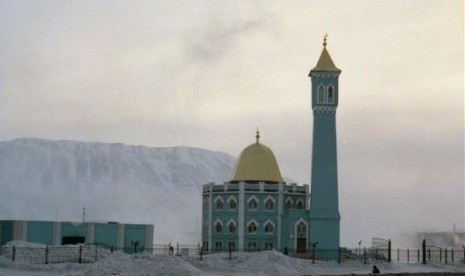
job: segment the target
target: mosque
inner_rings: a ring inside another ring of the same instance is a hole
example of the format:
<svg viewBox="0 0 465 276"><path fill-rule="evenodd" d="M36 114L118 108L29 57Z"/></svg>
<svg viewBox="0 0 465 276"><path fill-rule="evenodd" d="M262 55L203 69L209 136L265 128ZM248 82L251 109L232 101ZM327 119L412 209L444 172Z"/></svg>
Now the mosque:
<svg viewBox="0 0 465 276"><path fill-rule="evenodd" d="M260 136L257 129L256 141L242 151L235 165L230 180L222 184L208 183L203 186L202 229L202 245L204 250L208 252L233 250L250 251L274 249L284 251L302 253L310 252L316 248L320 251L332 252L340 247L340 217L338 205L337 156L336 137L336 120L335 115L338 104L338 78L341 70L336 67L326 48L327 44L325 36L322 52L316 66L310 71L313 118L313 133L311 183L311 188L307 185L288 184L283 179L276 158L271 149L260 142Z"/></svg>

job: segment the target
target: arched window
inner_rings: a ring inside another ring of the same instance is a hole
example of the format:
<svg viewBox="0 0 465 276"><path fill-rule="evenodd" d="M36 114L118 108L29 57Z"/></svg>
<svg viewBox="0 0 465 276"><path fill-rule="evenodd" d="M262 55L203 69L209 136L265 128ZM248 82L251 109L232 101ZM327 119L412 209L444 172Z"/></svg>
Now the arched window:
<svg viewBox="0 0 465 276"><path fill-rule="evenodd" d="M304 222L300 222L297 226L297 232L299 236L306 234L306 226Z"/></svg>
<svg viewBox="0 0 465 276"><path fill-rule="evenodd" d="M327 100L329 103L333 103L334 102L334 98L333 87L331 86L329 86L328 91L328 100Z"/></svg>
<svg viewBox="0 0 465 276"><path fill-rule="evenodd" d="M219 221L215 224L215 228L217 233L221 233L223 229L222 226L222 225Z"/></svg>
<svg viewBox="0 0 465 276"><path fill-rule="evenodd" d="M233 198L232 197L229 201L229 209L231 210L235 210L237 206L236 200Z"/></svg>
<svg viewBox="0 0 465 276"><path fill-rule="evenodd" d="M251 233L256 233L257 229L257 225L253 222L251 222L248 226L248 232Z"/></svg>
<svg viewBox="0 0 465 276"><path fill-rule="evenodd" d="M289 197L285 202L285 209L288 210L292 207L292 201Z"/></svg>
<svg viewBox="0 0 465 276"><path fill-rule="evenodd" d="M325 96L324 89L322 85L320 85L318 89L317 100L318 103L324 103L325 101Z"/></svg>
<svg viewBox="0 0 465 276"><path fill-rule="evenodd" d="M271 223L267 223L265 226L264 231L265 229L265 233L273 233L274 229L273 225Z"/></svg>
<svg viewBox="0 0 465 276"><path fill-rule="evenodd" d="M220 210L221 209L223 208L223 204L222 200L218 198L215 203L216 203L216 209Z"/></svg>
<svg viewBox="0 0 465 276"><path fill-rule="evenodd" d="M273 203L272 199L268 199L265 204L265 208L268 210L273 210L274 208L274 201Z"/></svg>
<svg viewBox="0 0 465 276"><path fill-rule="evenodd" d="M305 207L305 206L304 202L300 199L299 199L296 204L297 209L304 209Z"/></svg>
<svg viewBox="0 0 465 276"><path fill-rule="evenodd" d="M252 210L257 209L258 203L256 199L254 198L252 198L248 203L248 208Z"/></svg>
<svg viewBox="0 0 465 276"><path fill-rule="evenodd" d="M231 224L230 222L228 229L229 227L229 232L231 233L235 233L236 229L236 228L235 224L231 222Z"/></svg>

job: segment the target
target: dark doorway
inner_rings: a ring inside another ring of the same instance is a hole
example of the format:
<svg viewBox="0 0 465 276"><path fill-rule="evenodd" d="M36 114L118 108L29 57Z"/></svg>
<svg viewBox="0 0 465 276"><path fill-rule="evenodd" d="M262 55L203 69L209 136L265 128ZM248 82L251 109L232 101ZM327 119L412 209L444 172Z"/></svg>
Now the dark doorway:
<svg viewBox="0 0 465 276"><path fill-rule="evenodd" d="M85 243L85 237L77 236L65 236L67 237L62 237L62 245L72 244L73 245L77 244L81 244Z"/></svg>
<svg viewBox="0 0 465 276"><path fill-rule="evenodd" d="M297 226L297 245L296 252L299 253L306 253L307 249L306 243L307 244L306 240L307 234L307 227L304 222L300 222Z"/></svg>
<svg viewBox="0 0 465 276"><path fill-rule="evenodd" d="M299 253L306 253L306 238L297 238L297 247L296 252Z"/></svg>

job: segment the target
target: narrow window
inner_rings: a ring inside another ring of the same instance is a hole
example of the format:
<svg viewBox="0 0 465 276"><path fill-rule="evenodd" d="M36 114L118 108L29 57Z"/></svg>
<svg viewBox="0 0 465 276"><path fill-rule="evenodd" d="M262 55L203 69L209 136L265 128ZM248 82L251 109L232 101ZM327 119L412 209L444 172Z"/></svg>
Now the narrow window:
<svg viewBox="0 0 465 276"><path fill-rule="evenodd" d="M334 101L333 93L333 89L332 86L329 86L328 91L328 101L329 103L333 103Z"/></svg>
<svg viewBox="0 0 465 276"><path fill-rule="evenodd" d="M235 227L234 223L231 222L229 225L229 232L231 233L235 233L236 229L236 225Z"/></svg>
<svg viewBox="0 0 465 276"><path fill-rule="evenodd" d="M223 208L223 203L219 198L216 202L216 209L220 210L221 209Z"/></svg>
<svg viewBox="0 0 465 276"><path fill-rule="evenodd" d="M236 205L237 205L235 200L233 199L232 198L229 202L229 208L230 210L234 210L236 209Z"/></svg>
<svg viewBox="0 0 465 276"><path fill-rule="evenodd" d="M255 199L251 199L248 204L249 208L250 209L252 210L257 209L258 203Z"/></svg>
<svg viewBox="0 0 465 276"><path fill-rule="evenodd" d="M216 230L217 233L221 233L222 231L222 226L220 222L217 222L215 226Z"/></svg>
<svg viewBox="0 0 465 276"><path fill-rule="evenodd" d="M291 208L292 204L291 200L290 199L286 201L285 204L285 209L288 210Z"/></svg>
<svg viewBox="0 0 465 276"><path fill-rule="evenodd" d="M216 241L215 244L215 251L219 252L222 251L222 242L220 241Z"/></svg>
<svg viewBox="0 0 465 276"><path fill-rule="evenodd" d="M302 200L299 200L297 203L297 209L304 209L304 204Z"/></svg>
<svg viewBox="0 0 465 276"><path fill-rule="evenodd" d="M257 229L257 227L255 223L253 222L249 224L248 229L249 233L256 233Z"/></svg>
<svg viewBox="0 0 465 276"><path fill-rule="evenodd" d="M318 90L317 101L319 103L324 103L325 101L325 95L323 86L320 85Z"/></svg>
<svg viewBox="0 0 465 276"><path fill-rule="evenodd" d="M265 225L265 233L271 234L272 233L273 233L274 228L272 224L270 223L269 223Z"/></svg>
<svg viewBox="0 0 465 276"><path fill-rule="evenodd" d="M270 199L268 199L265 204L267 210L273 210L274 206L274 202Z"/></svg>
<svg viewBox="0 0 465 276"><path fill-rule="evenodd" d="M306 233L306 225L302 222L300 222L297 227L297 231L299 234L303 234Z"/></svg>
<svg viewBox="0 0 465 276"><path fill-rule="evenodd" d="M249 252L253 252L257 250L257 246L256 242L249 242L248 245L248 250Z"/></svg>

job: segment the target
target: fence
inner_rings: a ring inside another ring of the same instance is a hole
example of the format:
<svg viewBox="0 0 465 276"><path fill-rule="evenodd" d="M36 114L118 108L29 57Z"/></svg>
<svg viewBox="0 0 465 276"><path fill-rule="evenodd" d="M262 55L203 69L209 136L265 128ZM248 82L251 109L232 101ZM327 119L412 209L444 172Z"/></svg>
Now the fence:
<svg viewBox="0 0 465 276"><path fill-rule="evenodd" d="M310 248L304 252L297 252L292 250L282 249L278 250L283 253L290 256L312 260L313 263L317 262L332 262L345 263L352 262L369 263L390 262L413 263L439 263L450 264L461 263L465 264L465 248L443 248L432 246L427 246L424 251L424 261L423 258L423 249L400 249L378 248L374 247L370 248L346 248L332 249ZM240 252L261 252L260 248L252 250L233 250L229 251L215 250L207 251L203 250L200 252L204 255L221 252L229 252L231 257Z"/></svg>
<svg viewBox="0 0 465 276"><path fill-rule="evenodd" d="M6 246L0 247L0 255L15 262L34 264L71 263L90 263L95 262L107 257L114 251L121 251L126 253L139 254L161 255L184 256L198 256L202 261L203 255L221 252L228 252L231 260L235 254L240 254L243 252L261 252L260 248L256 248L249 250L229 250L225 251L219 250L205 250L199 245L182 245L178 244L155 245L151 248L138 247L122 248L115 248L106 246L102 244L92 244L61 246L28 247L12 246ZM430 246L425 246L420 249L396 249L372 247L373 248L350 248L328 249L318 248L315 246L309 248L303 252L298 252L285 248L277 250L292 257L308 259L314 262L331 262L346 263L350 262L369 263L389 262L416 263L443 263L448 264L465 263L465 248L453 248Z"/></svg>
<svg viewBox="0 0 465 276"><path fill-rule="evenodd" d="M71 263L88 263L97 261L109 254L107 250L96 245L81 245L77 246L56 246L34 247L18 247L14 246L10 247L0 247L0 255L15 262L33 264Z"/></svg>

